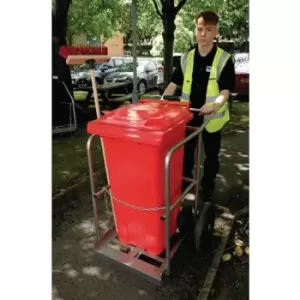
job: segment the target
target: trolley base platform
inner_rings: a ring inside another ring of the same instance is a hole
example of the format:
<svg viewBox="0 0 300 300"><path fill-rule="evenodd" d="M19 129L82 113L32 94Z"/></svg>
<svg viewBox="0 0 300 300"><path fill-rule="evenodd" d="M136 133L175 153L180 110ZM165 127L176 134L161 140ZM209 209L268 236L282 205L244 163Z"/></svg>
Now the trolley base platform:
<svg viewBox="0 0 300 300"><path fill-rule="evenodd" d="M148 253L142 249L136 247L132 245L128 245L121 243L118 239L118 235L114 227L107 231L100 239L96 241L94 247L95 251L104 257L108 258L129 270L140 275L140 276L153 283L160 285L162 280L162 275L165 269L165 260L164 253L158 256L154 256ZM185 237L184 235L176 234L171 238L171 259L178 249Z"/></svg>

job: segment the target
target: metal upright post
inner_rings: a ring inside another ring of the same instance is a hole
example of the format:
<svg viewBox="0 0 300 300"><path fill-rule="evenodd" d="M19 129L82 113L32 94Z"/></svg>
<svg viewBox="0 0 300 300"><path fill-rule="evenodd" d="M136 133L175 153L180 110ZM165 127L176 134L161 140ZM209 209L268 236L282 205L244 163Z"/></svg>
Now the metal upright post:
<svg viewBox="0 0 300 300"><path fill-rule="evenodd" d="M137 20L138 22L137 13L137 0L132 0L132 43L133 67L133 84L132 99L132 103L137 103L138 101L137 82Z"/></svg>

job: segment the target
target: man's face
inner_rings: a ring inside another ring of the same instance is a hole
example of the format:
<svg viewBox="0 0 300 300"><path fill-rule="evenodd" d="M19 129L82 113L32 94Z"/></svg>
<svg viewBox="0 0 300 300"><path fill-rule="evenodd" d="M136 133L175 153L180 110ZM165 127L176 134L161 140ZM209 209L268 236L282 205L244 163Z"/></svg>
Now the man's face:
<svg viewBox="0 0 300 300"><path fill-rule="evenodd" d="M217 26L213 24L209 24L204 22L203 18L202 17L198 19L196 24L195 33L196 39L199 46L208 46L212 44L214 40L214 39L217 35Z"/></svg>

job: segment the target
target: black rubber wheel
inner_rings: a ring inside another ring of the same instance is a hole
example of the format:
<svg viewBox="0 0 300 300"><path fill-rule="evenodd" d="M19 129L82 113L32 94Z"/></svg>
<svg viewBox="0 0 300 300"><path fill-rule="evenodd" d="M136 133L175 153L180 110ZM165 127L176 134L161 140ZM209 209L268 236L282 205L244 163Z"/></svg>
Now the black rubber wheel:
<svg viewBox="0 0 300 300"><path fill-rule="evenodd" d="M105 78L96 76L95 78L97 83L100 84L104 84L104 79Z"/></svg>
<svg viewBox="0 0 300 300"><path fill-rule="evenodd" d="M187 233L193 226L194 222L193 221L194 217L192 209L192 207L182 207L177 219L177 227L179 231L179 233L183 235Z"/></svg>
<svg viewBox="0 0 300 300"><path fill-rule="evenodd" d="M210 202L205 202L203 208L197 217L194 229L194 243L197 250L206 250L209 243L210 243L214 227L215 217L215 210L213 204Z"/></svg>
<svg viewBox="0 0 300 300"><path fill-rule="evenodd" d="M88 81L86 79L82 78L80 78L77 83L78 87L80 88L84 88L88 86Z"/></svg>

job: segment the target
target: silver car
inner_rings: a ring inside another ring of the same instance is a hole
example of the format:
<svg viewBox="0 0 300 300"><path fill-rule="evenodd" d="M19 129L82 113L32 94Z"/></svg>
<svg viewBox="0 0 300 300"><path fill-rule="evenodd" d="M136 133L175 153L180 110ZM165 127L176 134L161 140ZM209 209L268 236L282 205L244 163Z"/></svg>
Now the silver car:
<svg viewBox="0 0 300 300"><path fill-rule="evenodd" d="M157 88L157 82L159 69L162 65L158 62L153 60L138 59L136 69L137 67L137 89L140 94L144 94L147 90ZM133 84L133 67L134 69L133 63L129 63L121 66L117 71L110 74L106 77L104 81L105 83L114 82L128 82L128 88L132 90Z"/></svg>

